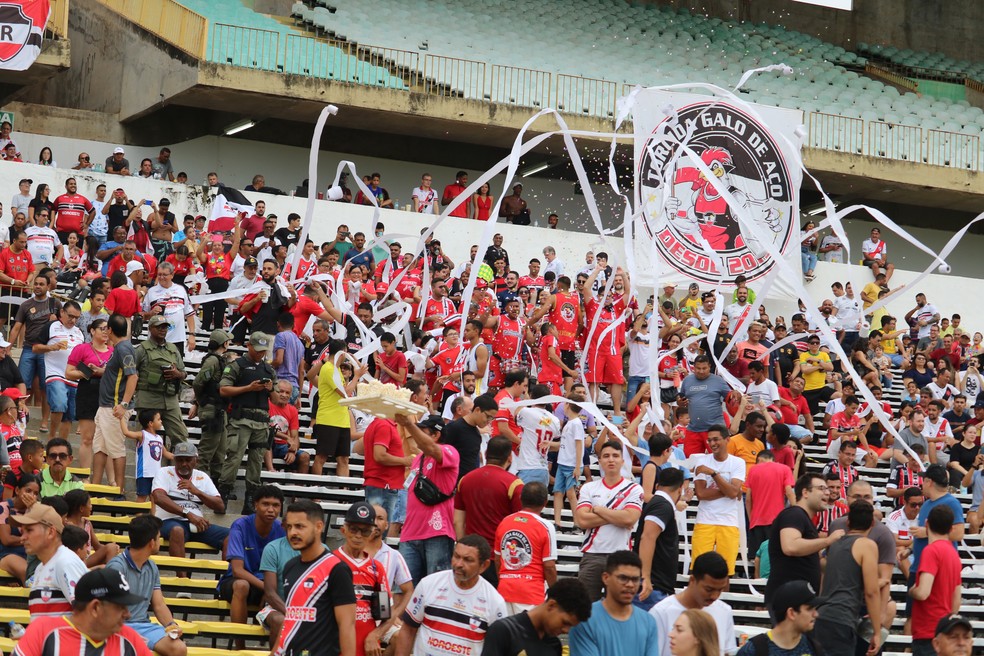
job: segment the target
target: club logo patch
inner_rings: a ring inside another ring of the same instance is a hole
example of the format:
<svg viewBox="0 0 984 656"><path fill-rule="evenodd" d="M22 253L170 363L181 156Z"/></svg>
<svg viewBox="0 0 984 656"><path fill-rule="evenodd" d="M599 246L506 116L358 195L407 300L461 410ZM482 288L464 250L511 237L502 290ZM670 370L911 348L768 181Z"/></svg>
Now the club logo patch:
<svg viewBox="0 0 984 656"><path fill-rule="evenodd" d="M708 101L691 104L679 110L677 123L667 123L665 131L658 126L645 142L639 161L639 190L645 226L662 257L677 271L700 282L715 283L720 279L719 260L726 268L722 276L727 280L742 274L752 281L763 276L776 264L762 240L766 240L783 253L792 238L796 191L792 187L789 169L777 142L765 127L743 110L721 101ZM684 141L717 181L712 183L690 155L679 150ZM739 207L743 208L756 231L739 222ZM704 242L710 247L714 256L708 254Z"/></svg>

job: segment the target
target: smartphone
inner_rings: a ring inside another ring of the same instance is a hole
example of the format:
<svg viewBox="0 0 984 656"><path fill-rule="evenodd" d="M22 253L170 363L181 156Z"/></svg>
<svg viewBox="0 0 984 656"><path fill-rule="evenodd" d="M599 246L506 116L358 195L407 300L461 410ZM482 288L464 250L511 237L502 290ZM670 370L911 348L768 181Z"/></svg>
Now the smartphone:
<svg viewBox="0 0 984 656"><path fill-rule="evenodd" d="M145 200L145 203L143 203L147 206L150 206L154 203L150 200Z"/></svg>
<svg viewBox="0 0 984 656"><path fill-rule="evenodd" d="M83 376L84 380L90 380L92 376L93 372L89 366L84 363L79 363L76 368Z"/></svg>

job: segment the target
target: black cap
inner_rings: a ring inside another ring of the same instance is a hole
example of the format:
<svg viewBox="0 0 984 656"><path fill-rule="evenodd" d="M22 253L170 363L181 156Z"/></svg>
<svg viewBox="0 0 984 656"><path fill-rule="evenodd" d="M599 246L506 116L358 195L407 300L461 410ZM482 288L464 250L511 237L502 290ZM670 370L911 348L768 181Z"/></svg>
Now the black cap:
<svg viewBox="0 0 984 656"><path fill-rule="evenodd" d="M975 408L984 408L984 398L980 398L975 402L974 407Z"/></svg>
<svg viewBox="0 0 984 656"><path fill-rule="evenodd" d="M943 617L937 624L934 636L947 633L958 626L963 626L972 631L973 629L972 625L969 619L962 615L954 613Z"/></svg>
<svg viewBox="0 0 984 656"><path fill-rule="evenodd" d="M75 587L75 600L87 603L94 600L106 601L124 606L147 602L148 600L131 592L130 587L122 572L112 569L105 568L90 571L80 578Z"/></svg>
<svg viewBox="0 0 984 656"><path fill-rule="evenodd" d="M376 513L372 505L363 501L352 504L346 512L345 519L345 523L356 524L361 524L374 525L376 518Z"/></svg>
<svg viewBox="0 0 984 656"><path fill-rule="evenodd" d="M254 257L249 257L245 259L243 267L258 267L258 260Z"/></svg>
<svg viewBox="0 0 984 656"><path fill-rule="evenodd" d="M773 616L778 623L785 620L788 609L807 605L815 608L819 602L816 592L808 582L800 580L788 582L780 586L773 595L772 606Z"/></svg>
<svg viewBox="0 0 984 656"><path fill-rule="evenodd" d="M426 429L433 429L440 432L443 431L444 425L444 420L440 415L434 414L429 414L416 424L419 428Z"/></svg>

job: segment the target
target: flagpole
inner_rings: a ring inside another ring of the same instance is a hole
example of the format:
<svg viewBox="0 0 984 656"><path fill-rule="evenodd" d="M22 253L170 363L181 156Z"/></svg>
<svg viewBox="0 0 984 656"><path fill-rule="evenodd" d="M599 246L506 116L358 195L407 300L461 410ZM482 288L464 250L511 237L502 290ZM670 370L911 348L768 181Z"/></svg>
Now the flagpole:
<svg viewBox="0 0 984 656"><path fill-rule="evenodd" d="M292 258L291 271L288 284L295 280L297 275L299 262L307 239L313 217L314 205L316 198L318 168L318 154L324 127L328 117L338 113L338 109L335 105L329 104L322 109L317 121L311 143L311 147L309 155L309 172L308 176L309 182L308 187L309 191L306 204L304 218L299 239ZM329 190L328 200L334 200L341 196L340 191L334 187Z"/></svg>

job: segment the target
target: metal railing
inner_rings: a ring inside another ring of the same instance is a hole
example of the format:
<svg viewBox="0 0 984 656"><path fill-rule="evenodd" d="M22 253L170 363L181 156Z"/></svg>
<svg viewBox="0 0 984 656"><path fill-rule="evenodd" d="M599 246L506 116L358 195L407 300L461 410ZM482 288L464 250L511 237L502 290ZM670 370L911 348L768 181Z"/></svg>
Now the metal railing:
<svg viewBox="0 0 984 656"><path fill-rule="evenodd" d="M614 117L617 97L617 87L615 82L592 78L562 74L558 74L554 99L558 110L573 114L580 114L605 118Z"/></svg>
<svg viewBox="0 0 984 656"><path fill-rule="evenodd" d="M59 38L67 38L68 34L68 22L69 0L50 0L50 13L46 29L53 35Z"/></svg>
<svg viewBox="0 0 984 656"><path fill-rule="evenodd" d="M487 99L486 84L486 62L441 56L427 54L424 58L423 75L424 89L425 93L447 97L477 100Z"/></svg>
<svg viewBox="0 0 984 656"><path fill-rule="evenodd" d="M923 131L921 127L912 126L876 121L868 121L868 143L865 149L865 154L877 157L914 162L923 162Z"/></svg>
<svg viewBox="0 0 984 656"><path fill-rule="evenodd" d="M933 165L972 170L979 170L980 160L980 140L979 136L934 129L929 129L927 133L925 156L924 162Z"/></svg>
<svg viewBox="0 0 984 656"><path fill-rule="evenodd" d="M551 73L534 69L497 65L491 65L490 100L495 103L515 105L524 107L539 108L551 106Z"/></svg>
<svg viewBox="0 0 984 656"><path fill-rule="evenodd" d="M811 147L858 154L862 154L864 150L864 134L863 123L861 119L819 112L811 112L808 117L809 139L808 143Z"/></svg>
<svg viewBox="0 0 984 656"><path fill-rule="evenodd" d="M232 65L240 67L271 71L283 70L280 61L280 33L274 31L216 23L212 27L208 47L208 60L213 62Z"/></svg>
<svg viewBox="0 0 984 656"><path fill-rule="evenodd" d="M907 89L914 92L918 90L918 83L910 79L903 74L889 67L882 64L876 64L869 61L865 66L865 72L871 75L879 78L893 85Z"/></svg>
<svg viewBox="0 0 984 656"><path fill-rule="evenodd" d="M103 4L148 31L187 53L199 59L204 59L208 34L208 22L205 17L171 0L97 0Z"/></svg>

